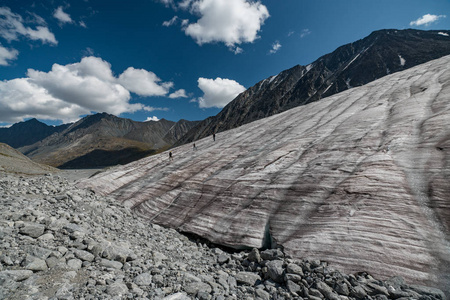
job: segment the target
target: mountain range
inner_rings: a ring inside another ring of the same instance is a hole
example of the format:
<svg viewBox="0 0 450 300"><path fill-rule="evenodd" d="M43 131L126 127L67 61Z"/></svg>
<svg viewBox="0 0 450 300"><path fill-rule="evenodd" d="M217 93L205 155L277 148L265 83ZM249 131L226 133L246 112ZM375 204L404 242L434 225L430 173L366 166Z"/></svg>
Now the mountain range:
<svg viewBox="0 0 450 300"><path fill-rule="evenodd" d="M323 56L307 66L297 65L274 76L262 80L239 95L225 107L220 113L201 122L187 133L176 145L181 145L210 135L214 132L220 132L273 115L297 106L304 105L346 90L355 87L361 86L384 76L401 71L437 58L450 54L450 31L425 31L409 29L405 30L398 30L391 29L375 31L365 38L338 48L331 53Z"/></svg>
<svg viewBox="0 0 450 300"><path fill-rule="evenodd" d="M166 149L172 145L185 133L198 122L182 120L174 122L163 119L157 121L139 122L114 116L106 113L100 113L83 118L75 123L57 127L48 126L34 119L14 125L10 128L3 128L0 134L0 142L19 130L23 132L33 132L37 127L46 133L46 137L33 143L34 139L30 139L28 143L16 133L17 141L12 139L12 144L16 145L18 150L37 162L60 168L94 168L126 163Z"/></svg>
<svg viewBox="0 0 450 300"><path fill-rule="evenodd" d="M34 118L32 119L14 124L10 127L6 128L0 128L0 141L14 148L17 148L28 145L33 144L42 140L55 133L58 133L64 130L72 124L65 124L58 126L49 126L41 122Z"/></svg>

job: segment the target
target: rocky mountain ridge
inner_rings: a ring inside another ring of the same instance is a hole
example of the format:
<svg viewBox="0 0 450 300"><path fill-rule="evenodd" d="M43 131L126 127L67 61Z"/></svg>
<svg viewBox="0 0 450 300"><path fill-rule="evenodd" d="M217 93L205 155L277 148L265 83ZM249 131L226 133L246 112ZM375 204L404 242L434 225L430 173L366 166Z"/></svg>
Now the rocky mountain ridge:
<svg viewBox="0 0 450 300"><path fill-rule="evenodd" d="M197 123L184 120L174 122L163 119L158 121L139 122L117 117L106 113L102 113L88 116L70 125L63 130L56 132L42 140L35 143L17 148L23 153L35 161L56 167L65 168L84 168L101 167L126 163L146 156L168 148L182 135Z"/></svg>
<svg viewBox="0 0 450 300"><path fill-rule="evenodd" d="M163 153L106 171L80 184L104 195L110 195L140 216L153 222L185 232L194 233L216 243L237 248L248 247L282 247L285 253L295 258L306 256L326 260L348 273L364 269L376 277L387 278L395 274L417 283L427 283L449 291L450 273L450 192L448 182L450 152L449 141L450 106L448 99L450 92L450 55L419 66L387 76L361 87L354 88L312 103L217 134L215 141L210 137L196 141L196 150L190 144L172 149L173 160Z"/></svg>
<svg viewBox="0 0 450 300"><path fill-rule="evenodd" d="M390 29L376 31L365 38L340 47L331 53L323 56L307 66L298 65L261 81L240 94L232 101L218 114L203 121L191 130L181 139L175 145L181 145L210 135L214 132L219 132L237 127L265 117L270 116L300 105L304 105L343 91L353 87L361 86L382 77L426 62L450 54L450 31L425 31L409 29L405 30L398 30Z"/></svg>
<svg viewBox="0 0 450 300"><path fill-rule="evenodd" d="M65 124L58 126L49 126L34 118L32 119L14 124L10 127L6 128L0 128L0 142L7 144L14 148L17 148L25 146L30 145L46 138L52 134L60 132L64 130L72 124Z"/></svg>

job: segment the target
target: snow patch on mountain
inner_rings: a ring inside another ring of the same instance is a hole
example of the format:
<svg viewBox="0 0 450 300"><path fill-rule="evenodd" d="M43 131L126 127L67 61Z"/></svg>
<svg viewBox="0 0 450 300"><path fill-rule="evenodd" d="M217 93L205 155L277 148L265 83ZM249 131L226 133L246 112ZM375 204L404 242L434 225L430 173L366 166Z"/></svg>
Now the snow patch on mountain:
<svg viewBox="0 0 450 300"><path fill-rule="evenodd" d="M326 94L326 93L333 85L333 83L331 83L323 92L322 94Z"/></svg>
<svg viewBox="0 0 450 300"><path fill-rule="evenodd" d="M259 92L268 80L269 79L264 79L264 80L260 82L258 88L257 92Z"/></svg>
<svg viewBox="0 0 450 300"><path fill-rule="evenodd" d="M346 79L345 83L347 87L347 89L353 88L352 87L350 84L351 78L347 78L347 81Z"/></svg>
<svg viewBox="0 0 450 300"><path fill-rule="evenodd" d="M365 48L353 58L343 69L342 71L346 70L356 59L369 50L372 46L370 46Z"/></svg>
<svg viewBox="0 0 450 300"><path fill-rule="evenodd" d="M346 70L360 55L362 53L358 53L344 68L342 71Z"/></svg>
<svg viewBox="0 0 450 300"><path fill-rule="evenodd" d="M403 66L405 65L406 61L401 55L398 55L398 56L400 60L400 65Z"/></svg>
<svg viewBox="0 0 450 300"><path fill-rule="evenodd" d="M271 83L278 77L278 73L277 75L270 77L269 82L270 83Z"/></svg>

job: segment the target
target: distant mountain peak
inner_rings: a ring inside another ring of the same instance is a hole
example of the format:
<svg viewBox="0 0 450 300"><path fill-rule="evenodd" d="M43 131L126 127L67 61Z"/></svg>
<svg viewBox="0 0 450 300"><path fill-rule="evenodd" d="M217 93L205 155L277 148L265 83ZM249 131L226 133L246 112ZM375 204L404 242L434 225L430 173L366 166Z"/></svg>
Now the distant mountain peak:
<svg viewBox="0 0 450 300"><path fill-rule="evenodd" d="M11 126L26 126L35 125L37 124L47 126L45 123L41 122L35 118L33 118L20 122L14 124Z"/></svg>
<svg viewBox="0 0 450 300"><path fill-rule="evenodd" d="M5 143L14 148L17 148L33 144L39 141L48 137L57 132L60 132L69 126L69 124L65 125L55 126L50 126L34 118L28 120L14 124L8 128L0 128L0 142Z"/></svg>
<svg viewBox="0 0 450 300"><path fill-rule="evenodd" d="M26 122L30 123L34 123L32 122L37 123L35 122L39 123L43 123L39 121L35 118L32 118L28 120L23 123L28 123Z"/></svg>

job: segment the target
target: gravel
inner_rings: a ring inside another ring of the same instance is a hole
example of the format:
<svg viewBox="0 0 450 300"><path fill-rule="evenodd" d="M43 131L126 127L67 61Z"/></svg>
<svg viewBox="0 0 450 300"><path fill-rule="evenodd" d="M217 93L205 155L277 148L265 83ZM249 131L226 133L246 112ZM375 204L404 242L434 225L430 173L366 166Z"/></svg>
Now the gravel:
<svg viewBox="0 0 450 300"><path fill-rule="evenodd" d="M397 277L384 281L378 280L366 273L344 274L334 269L325 262L316 260L294 260L284 256L282 249L270 249L263 251L256 249L237 252L211 244L204 240L153 224L132 214L130 210L111 198L97 195L93 191L75 188L73 181L56 175L34 176L21 176L0 172L0 299L219 299L402 299L445 299L443 292L435 288L406 284L402 278Z"/></svg>

